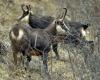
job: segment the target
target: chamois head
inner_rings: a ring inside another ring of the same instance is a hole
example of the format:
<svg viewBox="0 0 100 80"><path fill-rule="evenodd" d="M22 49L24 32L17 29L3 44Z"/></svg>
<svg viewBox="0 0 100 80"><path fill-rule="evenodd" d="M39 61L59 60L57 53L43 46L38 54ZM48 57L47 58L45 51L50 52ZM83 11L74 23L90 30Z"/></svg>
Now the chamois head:
<svg viewBox="0 0 100 80"><path fill-rule="evenodd" d="M31 7L32 6L23 4L22 3L21 8L23 12L22 16L18 19L19 21L22 20L27 20L27 22L29 18L29 14L33 11L31 11Z"/></svg>
<svg viewBox="0 0 100 80"><path fill-rule="evenodd" d="M63 15L60 16L56 18L55 22L57 27L56 28L58 33L61 34L65 34L67 30L68 32L69 30L68 25L67 27L64 21L67 11L67 9L66 8L62 8L64 9Z"/></svg>

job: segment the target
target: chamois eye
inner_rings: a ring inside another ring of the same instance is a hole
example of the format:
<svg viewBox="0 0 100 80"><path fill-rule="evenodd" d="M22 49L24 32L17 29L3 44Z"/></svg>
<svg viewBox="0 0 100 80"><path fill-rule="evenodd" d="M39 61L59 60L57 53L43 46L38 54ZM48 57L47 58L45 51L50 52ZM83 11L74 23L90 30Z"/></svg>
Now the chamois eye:
<svg viewBox="0 0 100 80"><path fill-rule="evenodd" d="M63 24L61 21L57 21L56 24L60 25L64 25Z"/></svg>
<svg viewBox="0 0 100 80"><path fill-rule="evenodd" d="M58 22L58 25L63 25L63 23L62 22Z"/></svg>
<svg viewBox="0 0 100 80"><path fill-rule="evenodd" d="M59 24L58 20L56 23L57 24Z"/></svg>
<svg viewBox="0 0 100 80"><path fill-rule="evenodd" d="M26 11L25 13L26 15L29 14L29 11Z"/></svg>

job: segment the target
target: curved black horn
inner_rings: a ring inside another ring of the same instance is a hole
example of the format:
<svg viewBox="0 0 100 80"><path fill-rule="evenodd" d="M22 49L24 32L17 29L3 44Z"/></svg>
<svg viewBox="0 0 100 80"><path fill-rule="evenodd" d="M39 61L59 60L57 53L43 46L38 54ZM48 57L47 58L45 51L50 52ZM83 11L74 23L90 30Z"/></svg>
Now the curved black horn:
<svg viewBox="0 0 100 80"><path fill-rule="evenodd" d="M62 20L64 20L67 13L67 8L63 8L65 11L62 17Z"/></svg>
<svg viewBox="0 0 100 80"><path fill-rule="evenodd" d="M26 5L22 4L21 7L21 8L24 12L24 8L22 8Z"/></svg>

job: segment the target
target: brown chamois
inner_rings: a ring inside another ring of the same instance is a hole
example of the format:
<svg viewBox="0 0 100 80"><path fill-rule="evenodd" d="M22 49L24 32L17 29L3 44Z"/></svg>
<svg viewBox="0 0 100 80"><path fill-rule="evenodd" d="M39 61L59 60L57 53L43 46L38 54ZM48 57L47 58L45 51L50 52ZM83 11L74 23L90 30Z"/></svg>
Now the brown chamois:
<svg viewBox="0 0 100 80"><path fill-rule="evenodd" d="M16 25L11 29L9 34L12 46L13 56L15 64L17 64L17 56L18 52L20 52L24 55L22 56L26 56L27 58L27 67L28 65L28 64L31 60L31 56L37 55L41 55L43 58L44 69L47 74L48 72L48 68L47 64L48 54L50 50L50 47L52 43L52 37L54 36L53 29L56 29L57 26L61 26L59 27L64 28L65 32L67 30L66 26L65 26L63 21L64 21L65 16L67 12L67 10L68 9L64 8L65 11L63 15L62 16L62 17L56 19L45 29L35 29L31 28L28 24L26 24L19 22L18 24L14 24ZM58 57L58 54L55 55Z"/></svg>
<svg viewBox="0 0 100 80"><path fill-rule="evenodd" d="M27 20L28 24L33 28L34 28L38 29L36 28L43 29L44 29L48 27L48 25L49 25L53 22L54 18L54 17L49 16L45 16L39 17L35 15L33 15L30 5L28 5L22 4L21 6L23 13L21 17L20 16L19 20ZM79 22L73 22L69 21L69 22L66 20L64 20L66 26L67 24L70 29L71 34L73 34L68 36L73 38L77 39L76 38L72 36L73 35L83 37L84 36L85 37L86 36L86 32L89 25L87 24L83 24ZM53 35L62 34L66 35L64 34L66 34L64 30L60 27L59 26L55 29L53 29ZM58 43L54 43L56 44L52 44L52 48L56 55L57 53L58 55L57 46L58 48ZM60 57L56 58L59 59L59 58ZM76 42L75 44L77 44Z"/></svg>
<svg viewBox="0 0 100 80"><path fill-rule="evenodd" d="M22 4L21 6L23 13L21 17L20 16L19 21L22 20L20 21L25 20L27 20L29 24L32 28L39 29L37 28L41 29L45 29L50 25L51 25L54 19L53 17L49 16L44 16L40 17L40 18L35 16L35 15L32 14L32 11L30 5L26 5ZM63 27L63 29L58 25L55 29L54 27L52 32L54 36L58 34L56 33L63 34L61 35L65 34L66 31L64 30L67 28L68 30L67 26L66 28ZM52 48L56 55L57 53L58 55L57 47L59 46L57 44L59 43L54 43L56 44L52 44ZM59 56L56 58L59 59ZM60 24L60 20L59 23L57 24ZM64 24L63 22L62 26ZM62 17L61 15L60 17Z"/></svg>

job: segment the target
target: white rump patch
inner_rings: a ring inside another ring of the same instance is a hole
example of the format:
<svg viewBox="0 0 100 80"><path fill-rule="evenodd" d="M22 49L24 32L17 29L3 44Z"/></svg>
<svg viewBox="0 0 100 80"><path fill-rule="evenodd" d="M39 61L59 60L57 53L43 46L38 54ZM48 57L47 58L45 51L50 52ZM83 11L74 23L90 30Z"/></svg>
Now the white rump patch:
<svg viewBox="0 0 100 80"><path fill-rule="evenodd" d="M86 38L87 39L88 39L90 32L88 30L84 30L83 28L81 29L82 35L82 36Z"/></svg>
<svg viewBox="0 0 100 80"><path fill-rule="evenodd" d="M19 29L19 33L18 36L15 36L14 32L12 30L11 34L12 38L18 40L19 40L23 37L24 33L25 32L21 29Z"/></svg>
<svg viewBox="0 0 100 80"><path fill-rule="evenodd" d="M58 34L65 34L67 32L63 29L62 29L60 25L57 25L56 29Z"/></svg>
<svg viewBox="0 0 100 80"><path fill-rule="evenodd" d="M84 36L86 40L89 41L91 40L90 33L88 30L81 29L82 34L83 38Z"/></svg>
<svg viewBox="0 0 100 80"><path fill-rule="evenodd" d="M81 30L83 38L84 37L86 36L86 31L82 28Z"/></svg>

